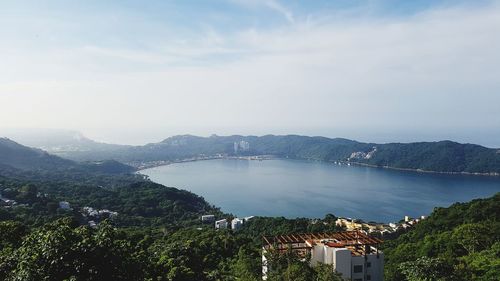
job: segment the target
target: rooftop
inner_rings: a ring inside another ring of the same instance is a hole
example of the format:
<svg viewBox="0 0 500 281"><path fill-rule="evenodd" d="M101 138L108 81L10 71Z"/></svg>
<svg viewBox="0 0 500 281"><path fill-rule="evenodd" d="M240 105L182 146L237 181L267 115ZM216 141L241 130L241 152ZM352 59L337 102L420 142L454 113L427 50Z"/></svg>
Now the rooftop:
<svg viewBox="0 0 500 281"><path fill-rule="evenodd" d="M280 251L286 251L290 249L295 251L306 252L313 248L316 244L322 244L329 247L338 248L345 248L350 250L353 255L364 255L374 253L377 251L379 244L384 242L380 239L369 236L360 231L356 230L354 231L349 231L326 233L291 234L287 235L269 236L263 236L263 245L266 250L273 249Z"/></svg>

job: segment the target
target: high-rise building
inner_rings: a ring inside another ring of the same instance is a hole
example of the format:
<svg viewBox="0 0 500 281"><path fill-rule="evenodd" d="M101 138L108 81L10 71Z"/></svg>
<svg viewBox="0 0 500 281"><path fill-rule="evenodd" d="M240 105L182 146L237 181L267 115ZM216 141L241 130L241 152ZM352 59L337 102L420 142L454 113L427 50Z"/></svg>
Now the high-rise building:
<svg viewBox="0 0 500 281"><path fill-rule="evenodd" d="M234 142L234 153L237 154L239 152L244 152L249 151L250 147L250 143L246 141L242 140L238 142Z"/></svg>

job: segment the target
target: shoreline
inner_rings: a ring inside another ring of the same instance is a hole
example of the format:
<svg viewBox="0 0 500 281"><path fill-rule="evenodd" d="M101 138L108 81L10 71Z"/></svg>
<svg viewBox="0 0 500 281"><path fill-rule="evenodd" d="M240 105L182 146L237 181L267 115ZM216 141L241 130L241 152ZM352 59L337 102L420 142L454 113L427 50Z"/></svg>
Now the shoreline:
<svg viewBox="0 0 500 281"><path fill-rule="evenodd" d="M136 172L147 169L170 165L173 164L190 162L212 160L222 159L235 160L258 160L258 161L279 159L280 160L300 160L321 162L333 164L348 165L353 165L357 166L392 170L430 174L455 175L491 177L500 177L500 173L484 173L462 172L451 172L435 171L407 168L401 168L389 166L381 166L359 162L346 161L340 160L322 160L303 158L292 158L280 157L273 155L262 155L240 156L231 156L219 154L214 156L205 156L195 157L177 160L163 160L140 163L140 165L134 165L134 163L126 163L136 168Z"/></svg>
<svg viewBox="0 0 500 281"><path fill-rule="evenodd" d="M358 162L352 162L348 161L350 162L343 162L341 163L346 164L348 163L353 165L374 168L379 168L393 170L402 171L413 172L431 174L455 175L475 176L490 177L499 177L500 173L496 173L492 172L488 173L483 173L461 172L452 172L432 171L419 169L405 168L401 168L389 166L381 166L364 163Z"/></svg>
<svg viewBox="0 0 500 281"><path fill-rule="evenodd" d="M283 159L272 155L263 155L241 156L235 156L219 155L214 156L209 156L195 157L177 160L164 160L147 162L143 163L139 166L135 165L132 163L125 163L132 166L136 168L136 172L148 169L153 168L174 164L191 162L202 161L223 159L228 160L241 160L256 161L260 161L278 159Z"/></svg>

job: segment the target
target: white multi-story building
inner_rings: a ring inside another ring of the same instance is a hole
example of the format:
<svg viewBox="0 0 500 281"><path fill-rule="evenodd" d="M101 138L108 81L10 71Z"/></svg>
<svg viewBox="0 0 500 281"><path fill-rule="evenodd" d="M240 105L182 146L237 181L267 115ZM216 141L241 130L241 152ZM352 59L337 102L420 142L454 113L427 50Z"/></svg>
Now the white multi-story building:
<svg viewBox="0 0 500 281"><path fill-rule="evenodd" d="M354 281L383 281L384 258L383 253L378 250L378 245L383 242L379 239L371 237L360 231L346 231L343 232L315 234L283 235L275 237L264 237L263 258L262 257L263 265L262 271L263 275L263 280L267 280L267 274L270 267L265 254L270 251L286 252L290 249L305 257L309 254L311 266L314 266L320 263L332 265L334 270L342 275L343 278Z"/></svg>
<svg viewBox="0 0 500 281"><path fill-rule="evenodd" d="M234 153L237 153L241 151L249 151L250 147L250 143L246 141L242 140L239 142L234 142Z"/></svg>
<svg viewBox="0 0 500 281"><path fill-rule="evenodd" d="M232 230L236 231L242 227L244 223L244 220L238 218L234 218L231 222L231 226Z"/></svg>
<svg viewBox="0 0 500 281"><path fill-rule="evenodd" d="M228 223L226 219L222 219L222 220L215 221L215 229L227 229L228 225Z"/></svg>
<svg viewBox="0 0 500 281"><path fill-rule="evenodd" d="M201 221L204 222L211 222L215 221L215 215L202 215L201 217Z"/></svg>
<svg viewBox="0 0 500 281"><path fill-rule="evenodd" d="M249 142L245 141L240 141L240 146L241 150L246 151L248 151L250 149L250 145Z"/></svg>
<svg viewBox="0 0 500 281"><path fill-rule="evenodd" d="M319 263L332 264L335 270L342 275L343 278L355 281L379 281L383 280L383 269L384 265L383 254L374 247L369 245L364 245L359 248L345 246L343 243L339 243L335 240L323 240L325 241L309 242L306 243L312 247L311 252L311 266Z"/></svg>

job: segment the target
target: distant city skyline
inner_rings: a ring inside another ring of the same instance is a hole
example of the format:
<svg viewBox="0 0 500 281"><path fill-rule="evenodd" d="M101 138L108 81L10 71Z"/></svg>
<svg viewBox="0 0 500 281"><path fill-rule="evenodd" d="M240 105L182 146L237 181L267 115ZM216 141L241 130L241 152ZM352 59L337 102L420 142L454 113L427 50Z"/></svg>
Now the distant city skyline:
<svg viewBox="0 0 500 281"><path fill-rule="evenodd" d="M92 139L109 143L136 144L156 142L175 134L228 135L300 134L313 136L341 137L370 142L399 142L451 140L500 148L500 1L281 1L275 0L157 1L55 1L5 1L0 4L0 132L2 128L51 128L77 130Z"/></svg>

